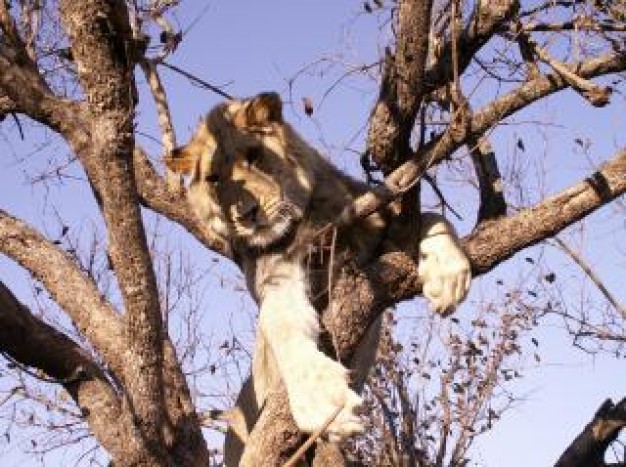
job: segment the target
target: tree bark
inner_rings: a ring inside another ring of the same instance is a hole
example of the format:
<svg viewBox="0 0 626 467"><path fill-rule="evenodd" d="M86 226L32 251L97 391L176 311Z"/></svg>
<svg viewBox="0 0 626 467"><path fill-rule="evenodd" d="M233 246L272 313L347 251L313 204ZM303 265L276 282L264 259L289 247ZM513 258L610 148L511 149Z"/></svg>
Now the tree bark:
<svg viewBox="0 0 626 467"><path fill-rule="evenodd" d="M108 447L114 461L130 466L139 464L142 458L143 442L134 427L132 415L121 402L116 389L86 351L66 336L31 314L27 308L19 302L8 288L0 281L0 350L22 365L37 368L44 371L48 377L54 378L50 382L61 384L74 400L97 439L104 445Z"/></svg>
<svg viewBox="0 0 626 467"><path fill-rule="evenodd" d="M95 189L107 228L109 253L125 306L125 374L124 383L141 431L149 447L154 465L167 465L163 428L167 421L165 417L162 370L163 360L163 329L156 282L137 199L132 156L134 144L133 131L134 101L136 94L134 86L130 28L125 2L119 1L92 0L79 3L66 0L60 2L61 18L70 38L79 79L86 96L91 130L90 158L98 160L85 167Z"/></svg>
<svg viewBox="0 0 626 467"><path fill-rule="evenodd" d="M600 406L593 419L566 449L556 463L554 467L605 467L610 466L604 460L605 454L611 443L616 440L622 428L626 427L626 397L615 405L609 398Z"/></svg>

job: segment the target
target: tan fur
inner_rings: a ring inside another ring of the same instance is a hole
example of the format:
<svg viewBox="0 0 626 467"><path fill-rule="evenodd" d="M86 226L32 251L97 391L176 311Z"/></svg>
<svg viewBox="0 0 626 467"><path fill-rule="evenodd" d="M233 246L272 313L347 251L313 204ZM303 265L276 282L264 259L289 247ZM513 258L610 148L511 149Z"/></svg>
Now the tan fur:
<svg viewBox="0 0 626 467"><path fill-rule="evenodd" d="M323 295L328 264L328 239L315 236L319 229L335 219L348 204L367 189L365 185L340 172L313 149L283 120L281 100L277 94L266 93L247 100L226 102L214 109L202 120L189 144L175 150L165 161L171 170L189 175L189 200L196 213L219 235L231 243L237 262L246 275L249 289L259 304L260 311L251 378L245 383L231 416L231 425L225 447L226 465L237 466L248 435L259 415L266 393L278 377L284 381L293 417L301 430L311 432L321 426L337 407L344 407L327 431L329 438L339 440L363 431L363 423L357 415L362 400L348 384L348 370L318 350L319 321L309 296ZM424 278L424 293L434 310L449 313L465 296L470 284L469 263L459 247L454 229L438 215L426 214L422 219L420 275ZM360 220L338 237L336 245L337 254L364 262L391 243L386 237L391 213L381 212ZM374 359L380 321L373 324L353 361L359 380L355 386L361 386Z"/></svg>

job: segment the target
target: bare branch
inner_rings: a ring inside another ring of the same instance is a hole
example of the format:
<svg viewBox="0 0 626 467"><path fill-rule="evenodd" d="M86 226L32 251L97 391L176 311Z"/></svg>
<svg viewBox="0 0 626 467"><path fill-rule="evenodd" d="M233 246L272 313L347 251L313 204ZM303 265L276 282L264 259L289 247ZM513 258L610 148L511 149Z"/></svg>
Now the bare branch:
<svg viewBox="0 0 626 467"><path fill-rule="evenodd" d="M477 224L485 220L492 219L506 214L506 202L504 196L502 182L495 154L487 136L480 138L475 138L472 134L468 139L468 144L472 161L479 184L480 202L477 218Z"/></svg>
<svg viewBox="0 0 626 467"><path fill-rule="evenodd" d="M582 256L573 249L564 241L558 237L554 237L549 243L553 243L570 257L585 273L592 281L613 307L626 319L626 306L620 304L616 297L610 292L603 282L597 275Z"/></svg>
<svg viewBox="0 0 626 467"><path fill-rule="evenodd" d="M611 88L607 87L601 87L588 80L585 79L578 75L564 64L550 57L547 51L539 47L535 46L534 51L540 59L549 65L560 75L564 78L571 87L577 91L594 106L598 107L602 107L609 103L609 99L612 92Z"/></svg>
<svg viewBox="0 0 626 467"><path fill-rule="evenodd" d="M542 241L598 209L626 192L626 149L585 180L554 196L545 199L534 207L521 210L517 214L482 223L477 231L463 239L463 245L469 257L474 275L484 274L519 251ZM362 334L372 321L387 307L404 300L412 298L420 292L421 286L413 260L403 252L386 253L358 274L352 270L350 275L344 274L338 278L334 293L337 301L330 313L324 313L323 323L333 334L339 348L339 355L342 361L348 361ZM350 291L359 290L358 300Z"/></svg>
<svg viewBox="0 0 626 467"><path fill-rule="evenodd" d="M122 407L121 400L101 370L92 360L85 351L69 338L31 314L27 308L19 302L7 287L0 281L0 349L22 364L38 368L62 382L64 387L72 397L81 411L98 441L109 448L112 455L124 452L129 456L118 460L133 463L141 445L133 426L132 415Z"/></svg>
<svg viewBox="0 0 626 467"><path fill-rule="evenodd" d="M10 105L13 111L26 114L31 118L47 125L57 132L69 134L75 131L77 122L82 114L82 108L79 104L57 97L50 91L49 87L36 68L23 63L17 59L16 53L10 49L4 51L0 42L0 66L3 70L0 74L0 106ZM0 111L5 110L0 107Z"/></svg>
<svg viewBox="0 0 626 467"><path fill-rule="evenodd" d="M206 81L179 67L168 63L164 61L159 63L159 65L163 66L183 76L193 83L201 86L229 100L233 99L233 96L227 93L222 89L215 85L211 84Z"/></svg>
<svg viewBox="0 0 626 467"><path fill-rule="evenodd" d="M382 185L361 196L350 206L345 209L337 222L340 225L347 225L357 218L366 216L395 199L415 185L428 168L441 162L467 141L470 135L481 135L507 117L538 100L563 89L568 86L567 81L558 74L550 74L524 83L516 89L502 96L474 114L470 126L452 128L417 152L414 157L400 166L387 177ZM574 67L578 70L579 76L585 78L623 71L626 67L626 55L611 54L606 56L591 59Z"/></svg>
<svg viewBox="0 0 626 467"><path fill-rule="evenodd" d="M388 171L407 158L410 150L410 137L423 93L425 64L428 57L428 46L432 1L405 0L400 3L398 11L398 26L397 49L395 56L388 55L384 65L385 69L379 98L370 118L370 127L368 133L368 151L378 165Z"/></svg>
<svg viewBox="0 0 626 467"><path fill-rule="evenodd" d="M136 187L132 171L133 135L133 118L136 93L133 77L133 38L129 22L127 7L124 1L89 0L77 4L73 1L63 0L60 4L61 17L71 41L73 54L80 81L86 96L90 114L91 146L84 158L90 158L92 163L85 165L88 175L98 192L100 204L109 235L109 255L117 277L125 307L126 374L130 376L124 380L141 432L152 449L146 453L155 465L163 465L168 456L163 450L164 403L163 386L163 329L156 282L136 195Z"/></svg>
<svg viewBox="0 0 626 467"><path fill-rule="evenodd" d="M511 19L518 9L519 5L517 0L488 0L478 2L476 7L468 24L459 37L458 50L462 53L458 54L458 66L459 74L462 75L474 56L491 38L496 32L502 29L504 24ZM424 93L429 93L453 80L452 45L451 39L441 46L440 58L427 69L424 78Z"/></svg>
<svg viewBox="0 0 626 467"><path fill-rule="evenodd" d="M115 311L102 296L93 282L83 274L69 256L24 223L0 210L0 251L17 262L43 284L57 303L68 313L81 331L99 351L107 362L114 370L121 371L124 366L124 362L119 343L123 337L121 322Z"/></svg>
<svg viewBox="0 0 626 467"><path fill-rule="evenodd" d="M554 467L569 467L608 466L604 461L604 456L611 443L616 439L619 433L626 425L626 399L622 399L617 405L608 398L599 408L593 419L575 439L558 460Z"/></svg>
<svg viewBox="0 0 626 467"><path fill-rule="evenodd" d="M151 90L155 102L159 125L161 129L163 150L163 155L169 155L177 145L168 102L166 93L157 70L155 62L151 59L144 58L140 60L140 64ZM166 182L169 188L173 190L178 189L182 186L183 178L175 174L166 167Z"/></svg>
<svg viewBox="0 0 626 467"><path fill-rule="evenodd" d="M596 172L577 184L554 196L546 198L534 207L524 209L514 215L506 217L494 222L487 222L463 241L471 260L473 271L478 274L483 274L522 249L535 244L554 235L561 230L583 218L614 199L626 193L626 150L623 150Z"/></svg>
<svg viewBox="0 0 626 467"><path fill-rule="evenodd" d="M626 32L626 25L622 24L606 23L594 21L587 21L579 19L575 19L571 21L555 22L551 23L541 22L532 22L524 25L523 30L527 32L543 32L576 31L618 32Z"/></svg>

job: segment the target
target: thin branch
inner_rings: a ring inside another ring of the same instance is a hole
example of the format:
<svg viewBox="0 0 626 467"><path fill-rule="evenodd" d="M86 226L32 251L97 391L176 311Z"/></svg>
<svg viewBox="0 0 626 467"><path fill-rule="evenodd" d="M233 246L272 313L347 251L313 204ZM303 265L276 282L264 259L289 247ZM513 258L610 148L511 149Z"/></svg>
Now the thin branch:
<svg viewBox="0 0 626 467"><path fill-rule="evenodd" d="M476 2L476 7L467 25L459 37L457 47L460 52L458 56L458 71L461 76L470 63L472 59L477 53L492 37L495 33L503 29L506 22L513 18L519 6L519 2L515 0L506 0L502 1L486 1ZM429 66L424 76L424 93L429 93L445 85L453 79L452 49L452 40L450 39L442 45L438 60Z"/></svg>
<svg viewBox="0 0 626 467"><path fill-rule="evenodd" d="M163 155L169 155L177 145L175 133L172 123L171 115L166 93L156 67L155 60L144 58L139 62L151 90L155 102L159 125L161 129L163 150ZM183 182L182 177L174 173L167 168L165 177L168 187L173 190L181 188Z"/></svg>
<svg viewBox="0 0 626 467"><path fill-rule="evenodd" d="M582 31L609 32L626 32L626 24L605 23L600 21L595 21L591 20L587 21L574 20L572 21L568 21L551 23L541 22L532 22L524 25L523 30L527 32L548 32L571 31Z"/></svg>
<svg viewBox="0 0 626 467"><path fill-rule="evenodd" d="M322 435L325 431L336 418L344 407L344 404L335 409L335 411L331 414L323 425L310 435L306 441L299 448L283 466L284 467L295 467L300 459L305 453Z"/></svg>
<svg viewBox="0 0 626 467"><path fill-rule="evenodd" d="M618 300L608 289L603 282L593 270L582 256L572 248L564 241L557 236L550 240L548 243L553 244L567 254L584 272L616 310L626 319L626 306L620 304Z"/></svg>
<svg viewBox="0 0 626 467"><path fill-rule="evenodd" d="M204 80L174 65L168 63L163 61L158 64L163 66L185 77L191 81L227 99L232 100L234 96L232 96L216 86L211 84Z"/></svg>
<svg viewBox="0 0 626 467"><path fill-rule="evenodd" d="M535 206L521 210L516 214L491 222L487 222L475 232L465 238L463 242L471 261L474 273L481 274L486 272L522 249L535 244L552 236L620 196L626 193L626 149L623 149L612 159L604 164L595 172L582 181L553 196L546 198ZM505 239L502 232L507 232Z"/></svg>
<svg viewBox="0 0 626 467"><path fill-rule="evenodd" d="M350 206L346 207L337 221L337 225L348 225L356 219L369 215L400 196L414 186L428 168L441 162L467 141L468 136L483 134L489 129L517 111L535 102L567 87L569 83L559 75L555 73L526 82L516 89L495 100L474 114L468 127L456 127L451 131L447 131L415 153L413 158L403 164L386 177L383 184L374 188L355 200ZM626 55L611 54L583 62L575 66L580 77L585 78L623 71L626 67Z"/></svg>
<svg viewBox="0 0 626 467"><path fill-rule="evenodd" d="M534 51L539 58L546 63L565 79L570 86L577 91L587 100L593 105L597 107L603 107L608 103L613 90L609 87L602 87L597 85L589 80L583 78L570 69L563 63L551 57L546 50L535 45L531 41L531 45L534 45Z"/></svg>

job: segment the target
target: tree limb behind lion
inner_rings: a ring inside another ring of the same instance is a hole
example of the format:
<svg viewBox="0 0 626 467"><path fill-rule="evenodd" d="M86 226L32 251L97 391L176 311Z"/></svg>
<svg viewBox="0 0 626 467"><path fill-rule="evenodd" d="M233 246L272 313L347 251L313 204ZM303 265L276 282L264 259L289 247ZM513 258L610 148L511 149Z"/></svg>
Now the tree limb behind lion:
<svg viewBox="0 0 626 467"><path fill-rule="evenodd" d="M315 432L343 406L324 434L332 441L338 442L364 431L359 392L374 361L381 320L373 322L350 362L340 362L323 353L319 345L321 331L318 311L328 306L332 290L332 271L349 263L363 266L385 252L406 249L395 206L391 204L337 231L326 229L354 199L368 190L367 185L339 171L301 138L284 119L280 97L274 93L264 93L249 99L228 101L214 108L202 119L189 143L174 150L165 160L169 170L189 176L188 200L196 214L213 232L230 244L235 260L245 275L249 290L260 307L251 375L244 384L231 417L225 448L225 461L228 466L239 466L248 435L254 426L269 390L279 378L285 385L292 415L299 429L307 433ZM442 217L433 213L424 213L420 220L419 271L423 292L432 310L443 315L450 313L466 297L471 281L469 262L460 247L453 227Z"/></svg>

